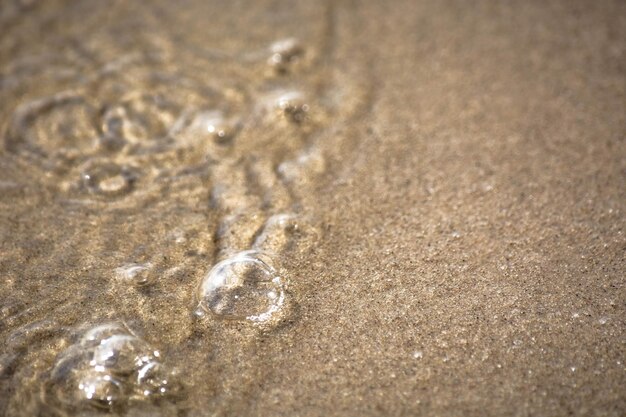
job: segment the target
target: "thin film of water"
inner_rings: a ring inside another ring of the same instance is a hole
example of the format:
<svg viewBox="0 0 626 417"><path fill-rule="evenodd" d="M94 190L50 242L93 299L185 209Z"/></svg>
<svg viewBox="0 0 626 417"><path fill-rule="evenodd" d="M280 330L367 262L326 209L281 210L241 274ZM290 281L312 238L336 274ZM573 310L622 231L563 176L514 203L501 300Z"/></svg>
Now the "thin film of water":
<svg viewBox="0 0 626 417"><path fill-rule="evenodd" d="M3 215L11 204L6 196L14 196L26 219L42 228L16 238L14 247L2 254L2 265L7 265L6 284L0 289L3 349L0 359L0 376L8 385L2 410L10 415L81 415L124 414L135 409L162 416L190 408L189 393L208 395L205 403L217 410L233 399L219 385L197 380L209 374L218 379L235 361L260 334L269 334L289 318L291 307L290 282L299 278L297 272L284 267L290 256L307 256L321 232L301 199L314 177L323 173L326 161L319 145L341 121L328 46L328 22L320 22L318 38L300 39L293 34L273 37L262 45L226 51L183 44L160 32L143 47L127 52L113 29L87 42L66 41L61 52L42 51L27 43L27 53L3 66L0 94L6 104L2 110L2 189L8 192L0 200ZM46 5L21 6L6 8L4 18L17 33L28 13L47 13ZM204 362L215 345L230 353L211 363ZM27 243L36 250L27 258L19 248ZM242 335L232 336L233 323L244 329ZM206 372L196 371L204 363Z"/></svg>

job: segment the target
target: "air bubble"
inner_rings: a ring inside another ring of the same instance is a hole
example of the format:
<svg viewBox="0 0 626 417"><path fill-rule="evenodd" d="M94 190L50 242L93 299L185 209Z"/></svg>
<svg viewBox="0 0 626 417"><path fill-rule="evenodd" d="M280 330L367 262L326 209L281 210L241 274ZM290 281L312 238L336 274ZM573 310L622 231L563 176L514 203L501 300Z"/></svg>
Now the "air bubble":
<svg viewBox="0 0 626 417"><path fill-rule="evenodd" d="M136 170L130 167L124 166L120 166L111 162L93 162L88 164L83 168L81 176L83 184L90 193L105 197L117 197L125 195L131 192L137 176Z"/></svg>
<svg viewBox="0 0 626 417"><path fill-rule="evenodd" d="M50 378L45 384L45 401L52 406L57 405L69 410L87 406L109 411L113 409L119 410L126 405L131 398L161 398L181 388L170 380L172 374L161 364L159 352L153 349L142 339L134 335L119 323L107 323L88 330L76 344L72 345L60 355L55 366L50 374Z"/></svg>
<svg viewBox="0 0 626 417"><path fill-rule="evenodd" d="M225 144L231 142L234 137L237 133L241 126L239 120L236 118L228 118L220 111L205 111L197 114L192 121L191 128L194 132L198 132L206 134L213 138L214 141L220 144Z"/></svg>
<svg viewBox="0 0 626 417"><path fill-rule="evenodd" d="M140 287L145 286L151 283L151 278L150 271L152 267L151 263L142 264L134 263L130 263L115 269L115 272L118 278L135 286Z"/></svg>
<svg viewBox="0 0 626 417"><path fill-rule="evenodd" d="M151 362L144 365L137 373L137 387L140 394L144 396L157 395L161 396L171 392L174 388L169 379L169 374L163 368L163 366L156 362Z"/></svg>
<svg viewBox="0 0 626 417"><path fill-rule="evenodd" d="M159 352L151 351L145 342L135 336L121 334L123 335L114 335L104 340L94 349L93 358L89 364L99 370L109 370L114 374L126 376L131 374L139 368L155 360Z"/></svg>
<svg viewBox="0 0 626 417"><path fill-rule="evenodd" d="M302 58L304 54L304 49L298 40L294 38L289 38L273 43L270 47L271 56L268 60L268 64L278 73L282 74L288 72L290 68Z"/></svg>
<svg viewBox="0 0 626 417"><path fill-rule="evenodd" d="M80 341L80 345L86 348L94 347L100 344L103 340L107 339L112 336L122 334L128 334L128 331L121 325L117 323L106 323L95 327L87 331L83 336Z"/></svg>
<svg viewBox="0 0 626 417"><path fill-rule="evenodd" d="M298 91L287 91L276 94L273 104L274 108L281 114L290 121L296 123L300 123L304 121L309 110L309 106L306 102L304 95Z"/></svg>
<svg viewBox="0 0 626 417"><path fill-rule="evenodd" d="M78 384L78 388L84 399L88 400L90 404L97 408L109 410L119 403L123 395L121 383L109 374L95 371L89 371L83 375Z"/></svg>
<svg viewBox="0 0 626 417"><path fill-rule="evenodd" d="M279 312L283 306L285 299L285 293L283 283L277 272L271 264L271 260L265 254L255 251L244 251L216 264L209 272L203 280L199 290L200 308L220 318L240 320L246 319L255 322L265 322Z"/></svg>

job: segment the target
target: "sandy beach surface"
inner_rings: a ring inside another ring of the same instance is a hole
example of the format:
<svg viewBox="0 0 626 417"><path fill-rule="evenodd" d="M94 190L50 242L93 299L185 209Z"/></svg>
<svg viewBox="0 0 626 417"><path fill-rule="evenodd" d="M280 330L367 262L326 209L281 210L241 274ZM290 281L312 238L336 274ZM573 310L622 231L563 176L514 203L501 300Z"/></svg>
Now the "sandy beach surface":
<svg viewBox="0 0 626 417"><path fill-rule="evenodd" d="M0 3L0 416L624 416L626 412L626 2L618 1L240 1L125 2L5 0Z"/></svg>

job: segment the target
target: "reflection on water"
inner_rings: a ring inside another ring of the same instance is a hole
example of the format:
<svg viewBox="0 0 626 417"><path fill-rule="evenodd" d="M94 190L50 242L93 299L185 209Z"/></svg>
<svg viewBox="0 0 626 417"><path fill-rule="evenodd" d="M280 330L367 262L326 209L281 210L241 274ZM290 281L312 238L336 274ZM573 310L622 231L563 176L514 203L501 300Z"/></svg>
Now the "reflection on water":
<svg viewBox="0 0 626 417"><path fill-rule="evenodd" d="M276 23L260 9L252 20L265 28L255 31L243 21L236 26L185 32L185 24L205 26L203 19L190 17L187 12L208 13L203 4L190 4L188 10L171 10L167 4L139 5L59 2L6 2L0 10L7 32L3 35L0 98L2 102L2 188L9 190L1 199L3 211L11 207L29 220L1 260L7 276L1 291L2 307L0 374L7 383L2 392L2 410L11 415L96 415L103 413L183 414L192 410L219 410L233 400L231 388L245 379L232 364L254 360L240 355L259 333L269 334L290 316L288 283L299 274L282 266L290 256L305 256L320 234L303 199L326 166L321 144L338 140L337 129L359 109L339 98L362 94L347 81L337 82L340 72L334 65L334 11L322 3L311 11L314 18L283 18L287 24ZM233 321L242 325L238 338L228 336ZM160 24L169 9L172 14L170 25ZM61 24L36 31L52 20ZM229 352L214 358L214 350ZM216 385L216 377L230 382Z"/></svg>

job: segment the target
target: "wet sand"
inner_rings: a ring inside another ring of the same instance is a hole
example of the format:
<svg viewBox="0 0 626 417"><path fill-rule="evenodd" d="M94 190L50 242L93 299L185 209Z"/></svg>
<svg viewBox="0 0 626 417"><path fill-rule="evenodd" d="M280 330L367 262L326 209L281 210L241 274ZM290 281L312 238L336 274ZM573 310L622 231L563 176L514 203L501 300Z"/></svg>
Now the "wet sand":
<svg viewBox="0 0 626 417"><path fill-rule="evenodd" d="M0 129L0 415L358 416L524 416L545 415L620 416L626 413L626 140L626 6L622 1L480 2L443 1L395 2L154 2L144 5L122 2L5 2L0 7ZM219 279L242 279L235 293Z"/></svg>

